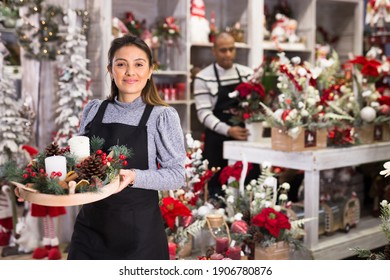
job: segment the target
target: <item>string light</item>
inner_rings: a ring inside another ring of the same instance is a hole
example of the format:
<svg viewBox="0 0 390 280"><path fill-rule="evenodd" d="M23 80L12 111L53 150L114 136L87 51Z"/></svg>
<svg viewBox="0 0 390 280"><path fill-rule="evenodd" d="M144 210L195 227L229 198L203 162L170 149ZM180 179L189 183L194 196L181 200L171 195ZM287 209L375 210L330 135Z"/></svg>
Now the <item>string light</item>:
<svg viewBox="0 0 390 280"><path fill-rule="evenodd" d="M42 4L45 0L33 0L27 1L21 0L15 5L17 5L29 8L27 12L22 18L22 23L16 30L19 37L20 44L26 51L26 56L37 60L44 59L54 60L58 52L58 47L61 39L58 35L59 26L58 22L62 22L62 17L66 14L60 6L45 6L46 8L42 10ZM81 17L82 23L82 34L86 34L89 24L89 12L82 10L76 10L76 14ZM37 14L40 19L38 26L36 26L30 22L34 19Z"/></svg>

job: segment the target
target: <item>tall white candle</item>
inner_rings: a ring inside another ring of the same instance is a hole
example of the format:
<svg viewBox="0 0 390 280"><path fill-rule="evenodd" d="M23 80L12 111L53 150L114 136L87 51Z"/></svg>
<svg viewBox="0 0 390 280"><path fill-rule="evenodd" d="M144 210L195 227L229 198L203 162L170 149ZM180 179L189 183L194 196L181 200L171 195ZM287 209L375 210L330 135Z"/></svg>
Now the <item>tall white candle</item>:
<svg viewBox="0 0 390 280"><path fill-rule="evenodd" d="M61 180L64 180L66 177L67 172L66 163L66 158L63 156L53 156L45 158L45 170L49 177L51 176L52 172L55 172L56 174L61 173L61 176L57 177Z"/></svg>
<svg viewBox="0 0 390 280"><path fill-rule="evenodd" d="M89 156L90 156L90 147L89 138L85 136L75 136L68 140L68 143L70 148L70 152L75 155L76 159L76 161L80 162L81 161Z"/></svg>

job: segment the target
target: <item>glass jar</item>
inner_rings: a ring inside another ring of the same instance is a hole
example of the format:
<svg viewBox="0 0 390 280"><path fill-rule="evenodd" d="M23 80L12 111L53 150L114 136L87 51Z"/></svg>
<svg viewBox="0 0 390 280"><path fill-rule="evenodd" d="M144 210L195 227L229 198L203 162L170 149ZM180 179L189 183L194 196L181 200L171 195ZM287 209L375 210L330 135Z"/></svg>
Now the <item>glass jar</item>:
<svg viewBox="0 0 390 280"><path fill-rule="evenodd" d="M215 240L215 252L220 254L224 254L227 250L229 248L230 240L230 234L229 229L225 221L223 216L219 214L211 214L206 216L206 221L208 225L211 234Z"/></svg>

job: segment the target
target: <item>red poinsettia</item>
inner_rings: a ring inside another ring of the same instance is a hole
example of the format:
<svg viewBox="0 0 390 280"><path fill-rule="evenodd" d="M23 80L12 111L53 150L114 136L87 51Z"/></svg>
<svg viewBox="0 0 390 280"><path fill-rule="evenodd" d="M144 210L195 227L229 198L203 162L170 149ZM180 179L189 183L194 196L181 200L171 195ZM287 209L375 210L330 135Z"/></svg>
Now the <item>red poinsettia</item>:
<svg viewBox="0 0 390 280"><path fill-rule="evenodd" d="M232 177L237 181L241 180L240 179L243 167L243 165L242 161L238 161L233 165L229 165L227 166L222 169L219 178L219 180L221 184L225 184L227 183L229 178ZM250 163L248 163L248 168L247 172L249 172L253 167L254 166Z"/></svg>
<svg viewBox="0 0 390 280"><path fill-rule="evenodd" d="M230 96L238 101L238 105L231 120L235 124L241 123L253 117L261 115L261 109L260 102L265 102L266 97L265 92L264 86L260 83L251 81L247 82L243 82L236 86L235 92L233 92L237 94Z"/></svg>
<svg viewBox="0 0 390 280"><path fill-rule="evenodd" d="M328 145L331 146L343 146L350 145L354 144L354 139L352 136L351 132L351 128L347 128L343 129L336 127L329 131L328 136Z"/></svg>
<svg viewBox="0 0 390 280"><path fill-rule="evenodd" d="M291 225L287 216L282 213L277 211L272 208L268 207L269 208L264 208L259 214L255 215L252 219L252 223L253 225L258 227L265 228L269 233L270 234L276 238L278 238L282 229L287 229L287 230L291 229Z"/></svg>
<svg viewBox="0 0 390 280"><path fill-rule="evenodd" d="M173 230L175 229L175 223L176 217L181 217L192 216L192 214L190 210L179 200L175 199L171 197L166 197L162 199L162 203L160 207L161 212L164 219L167 225Z"/></svg>
<svg viewBox="0 0 390 280"><path fill-rule="evenodd" d="M262 99L265 95L265 91L263 85L259 83L247 82L243 82L245 83L241 83L234 89L239 92L239 96L242 100L246 100L249 98L253 98Z"/></svg>
<svg viewBox="0 0 390 280"><path fill-rule="evenodd" d="M368 78L370 77L373 78L377 78L381 75L380 70L380 68L382 64L379 60L375 59L369 59L364 56L356 56L354 59L349 61L351 63L359 66L362 75Z"/></svg>

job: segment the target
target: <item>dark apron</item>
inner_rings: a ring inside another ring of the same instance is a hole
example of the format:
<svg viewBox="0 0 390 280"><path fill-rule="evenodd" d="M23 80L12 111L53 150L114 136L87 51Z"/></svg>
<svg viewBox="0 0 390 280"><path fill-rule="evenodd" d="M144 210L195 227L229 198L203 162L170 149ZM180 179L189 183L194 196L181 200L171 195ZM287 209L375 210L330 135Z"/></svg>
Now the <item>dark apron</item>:
<svg viewBox="0 0 390 280"><path fill-rule="evenodd" d="M159 199L157 190L150 190L127 187L120 192L100 201L84 205L77 217L67 259L100 259L104 260L119 259L133 259L146 260L169 259L167 240L162 217L159 206ZM132 150L133 154L128 160L128 165L124 168L134 168L142 170L148 169L148 152L147 129L146 124L153 107L147 104L138 126L133 126L117 123L101 123L109 101L103 101L94 119L89 126L88 137L96 136L105 139L103 150L107 152L108 148L115 145L125 145Z"/></svg>
<svg viewBox="0 0 390 280"><path fill-rule="evenodd" d="M223 122L233 125L230 120L233 116L230 110L237 108L239 104L237 99L229 97L229 93L234 91L237 85L243 81L237 68L235 68L239 77L239 83L223 86L221 84L218 72L216 68L216 64L214 62L214 71L218 84L217 102L213 111L214 115ZM223 142L229 140L234 140L233 138L222 135L206 128L205 133L204 148L203 155L209 162L209 167L221 167L221 169L227 165L228 161L223 158ZM209 192L211 197L215 194L219 193L221 186L219 182L219 172L217 172L208 183Z"/></svg>

